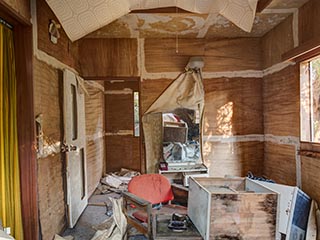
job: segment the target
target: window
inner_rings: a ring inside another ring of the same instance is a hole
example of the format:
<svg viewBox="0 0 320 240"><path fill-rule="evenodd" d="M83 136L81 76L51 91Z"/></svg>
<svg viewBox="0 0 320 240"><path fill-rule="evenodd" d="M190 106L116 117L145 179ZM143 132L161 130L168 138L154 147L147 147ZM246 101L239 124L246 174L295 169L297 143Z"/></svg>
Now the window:
<svg viewBox="0 0 320 240"><path fill-rule="evenodd" d="M300 131L301 141L309 142L320 143L320 56L307 61L301 63L300 68L300 117L301 121L300 126Z"/></svg>
<svg viewBox="0 0 320 240"><path fill-rule="evenodd" d="M140 125L139 108L139 92L134 92L134 135L135 137L139 137L140 135Z"/></svg>

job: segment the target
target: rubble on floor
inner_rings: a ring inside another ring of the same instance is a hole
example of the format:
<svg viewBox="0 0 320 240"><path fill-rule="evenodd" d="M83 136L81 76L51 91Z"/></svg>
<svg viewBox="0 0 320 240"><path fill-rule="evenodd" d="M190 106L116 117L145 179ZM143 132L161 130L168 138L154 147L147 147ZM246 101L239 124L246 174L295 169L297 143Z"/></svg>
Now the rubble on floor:
<svg viewBox="0 0 320 240"><path fill-rule="evenodd" d="M122 239L121 235L127 235L127 239L134 240L143 240L148 239L132 227L127 227L126 219L122 212L122 197L121 193L126 190L129 182L134 176L140 175L141 173L124 168L117 172L105 174L101 179L99 184L96 190L89 200L88 205L74 229L67 229L63 235L73 235L75 240L87 240ZM57 235L56 240L62 240L66 238L65 236L61 237Z"/></svg>
<svg viewBox="0 0 320 240"><path fill-rule="evenodd" d="M54 240L74 240L74 237L70 235L62 237L56 234Z"/></svg>
<svg viewBox="0 0 320 240"><path fill-rule="evenodd" d="M100 183L97 188L97 189L94 194L105 194L111 192L121 193L122 192L127 190L127 186L130 180L135 176L137 176L141 174L139 172L123 168L118 172L117 172L105 174L103 178L101 178Z"/></svg>

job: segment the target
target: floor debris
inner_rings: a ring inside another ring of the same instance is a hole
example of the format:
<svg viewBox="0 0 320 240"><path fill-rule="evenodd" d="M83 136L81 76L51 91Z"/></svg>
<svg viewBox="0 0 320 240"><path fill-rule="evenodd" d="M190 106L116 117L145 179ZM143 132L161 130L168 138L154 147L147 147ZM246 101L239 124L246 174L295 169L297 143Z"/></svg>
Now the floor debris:
<svg viewBox="0 0 320 240"><path fill-rule="evenodd" d="M122 212L122 198L121 193L127 189L127 186L132 177L140 175L141 173L127 169L121 169L121 171L112 173L105 174L101 179L100 183L94 193L90 198L87 207L81 216L75 228L66 230L63 235L63 238L58 238L54 240L63 240L68 235L72 235L75 240L85 240L92 239L90 240L121 239L122 235L129 235L124 239L137 240L143 240L148 239L135 229L131 227L128 227L128 231L125 217Z"/></svg>

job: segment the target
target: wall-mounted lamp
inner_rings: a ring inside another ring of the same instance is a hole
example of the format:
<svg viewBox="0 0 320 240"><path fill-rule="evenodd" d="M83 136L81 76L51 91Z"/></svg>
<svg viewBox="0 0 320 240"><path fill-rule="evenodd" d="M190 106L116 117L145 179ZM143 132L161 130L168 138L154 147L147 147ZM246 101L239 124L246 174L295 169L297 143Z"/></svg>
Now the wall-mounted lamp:
<svg viewBox="0 0 320 240"><path fill-rule="evenodd" d="M61 25L57 23L53 20L50 20L49 26L49 30L50 40L52 43L57 44L58 40L60 37L59 29L61 28Z"/></svg>

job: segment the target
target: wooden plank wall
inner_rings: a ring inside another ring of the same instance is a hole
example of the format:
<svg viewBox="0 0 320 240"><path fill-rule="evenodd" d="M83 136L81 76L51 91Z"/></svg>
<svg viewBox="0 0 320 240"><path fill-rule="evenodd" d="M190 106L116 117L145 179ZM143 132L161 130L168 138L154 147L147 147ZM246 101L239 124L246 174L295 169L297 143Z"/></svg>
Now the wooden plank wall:
<svg viewBox="0 0 320 240"><path fill-rule="evenodd" d="M59 22L52 11L47 4L45 0L36 1L37 6L37 10L38 44L38 49L39 49L58 60L63 63L79 71L78 47L78 42L73 43L71 42L62 28L59 29L60 37L57 44L51 43L50 38L48 31L49 23L50 25L50 20L54 20L58 23Z"/></svg>
<svg viewBox="0 0 320 240"><path fill-rule="evenodd" d="M139 91L139 79L132 79L128 81L105 81L105 90L108 92L105 94L106 134L106 171L111 172L118 171L122 168L132 169L137 171L141 171L140 144L140 137L134 137L134 110L133 103L134 99L133 94L134 91Z"/></svg>
<svg viewBox="0 0 320 240"><path fill-rule="evenodd" d="M264 127L265 140L264 155L263 174L279 183L292 185L296 185L297 181L296 176L296 161L297 157L296 152L298 147L299 137L299 67L297 66L289 66L279 71L264 76L263 83L263 105ZM264 70L275 65L281 63L281 55L294 47L292 25L293 17L289 16L286 20L268 33L262 38L263 52L263 62Z"/></svg>
<svg viewBox="0 0 320 240"><path fill-rule="evenodd" d="M302 188L308 195L314 199L319 203L320 203L320 192L319 188L320 182L319 174L320 170L320 160L318 159L306 157L301 157L301 164L302 184Z"/></svg>
<svg viewBox="0 0 320 240"><path fill-rule="evenodd" d="M249 140L248 136L257 135L262 137L263 131L262 108L262 79L249 77L243 73L243 77L232 77L228 78L218 77L209 77L204 80L206 106L205 111L204 154L205 162L209 167L211 176L221 176L228 175L245 176L249 170L258 175L262 173L263 149L263 143L258 140ZM141 95L142 113L146 110L152 103L174 79L174 73L182 72L188 61L190 56L204 56L205 67L202 75L223 72L227 73L261 69L261 51L259 39L241 38L239 39L214 41L194 39L179 40L178 55L176 52L174 39L146 39L143 46L145 58L139 62L145 63L144 67L146 72L142 72ZM148 78L152 74L164 75L164 78ZM231 118L227 120L229 116L226 111L231 111ZM227 124L229 129L223 129ZM228 141L228 136L234 137ZM166 73L171 76L165 78ZM237 139L243 137L242 141Z"/></svg>
<svg viewBox="0 0 320 240"><path fill-rule="evenodd" d="M308 2L299 9L299 43L302 44L320 36L320 29L318 24L318 17L320 13L320 2L316 0L311 0Z"/></svg>
<svg viewBox="0 0 320 240"><path fill-rule="evenodd" d="M56 19L54 15L44 0L41 0L37 2L37 10L38 46L36 46L36 54L34 68L34 80L35 88L34 92L35 104L35 114L43 113L44 123L43 130L45 134L55 140L62 141L63 122L62 107L58 105L62 102L61 88L62 70L64 66L79 71L78 43L71 43L61 28L61 37L56 45L52 44L49 39L48 32L49 19ZM63 154L58 154L38 160L38 182L39 212L40 218L42 239L53 239L55 233L60 233L66 226L66 215L63 180L65 171L63 167L64 159ZM95 88L87 86L87 89L90 95L85 97L86 117L87 145L87 162L88 184L87 188L89 193L93 192L101 177L104 170L104 123L103 119L104 113L104 95ZM54 58L55 62L50 58L44 57L46 54ZM41 61L37 59L41 51Z"/></svg>
<svg viewBox="0 0 320 240"><path fill-rule="evenodd" d="M261 48L259 39L251 38L239 38L237 39L214 40L198 39L182 39L178 40L178 53L176 54L176 39L145 39L145 44L144 48L145 54L145 65L146 71L150 73L173 72L179 72L183 70L191 56L202 56L206 64L203 69L204 72L218 72L248 70L261 70Z"/></svg>
<svg viewBox="0 0 320 240"><path fill-rule="evenodd" d="M298 156L297 151L300 147L300 110L299 68L299 62L295 65L289 66L281 70L274 73L265 75L263 83L263 100L265 137L263 173L268 177L273 178L276 182L293 185L301 184L304 191L319 202L320 200L320 191L318 187L319 183L317 176L320 168L320 163L318 159ZM317 20L320 10L320 2L316 0L311 0L299 9L298 20L298 26L293 26L292 22L289 18L267 34L262 38L263 52L263 64L264 68L287 63L281 63L281 55L288 51L320 36L320 31L317 24ZM290 37L295 33L291 30L295 27L298 27L294 30L298 33L298 40L294 47L293 39L286 39L283 34Z"/></svg>
<svg viewBox="0 0 320 240"><path fill-rule="evenodd" d="M281 62L282 54L290 50L294 47L292 25L293 17L289 16L286 20L281 23L276 27L266 34L262 39L262 61L263 69L270 67L277 63Z"/></svg>
<svg viewBox="0 0 320 240"><path fill-rule="evenodd" d="M258 134L263 134L263 126L262 103L261 97L262 91L262 79L258 78L213 78L204 80L205 92L205 105L206 103L204 118L204 137L205 141L204 148L204 155L207 165L210 166L210 175L222 177L225 175L245 176L249 170L258 175L262 174L263 142L256 141L250 142L247 139L242 142L228 142L228 137L235 136L246 136ZM225 138L225 142L217 140L211 141L208 139L215 136L219 136Z"/></svg>
<svg viewBox="0 0 320 240"><path fill-rule="evenodd" d="M100 181L101 177L105 171L105 166L104 162L105 154L105 142L104 137L105 133L104 118L104 95L102 91L93 85L85 84L85 86L89 94L85 96L85 104L86 126L86 133L87 143L86 147L87 167L87 172L88 192L89 196L93 193L97 186ZM96 81L96 84L100 84L103 88L103 82Z"/></svg>
<svg viewBox="0 0 320 240"><path fill-rule="evenodd" d="M299 43L302 44L304 43L320 37L320 32L319 25L317 24L320 11L320 2L316 0L311 0L299 9ZM319 159L315 158L301 157L301 167L302 189L319 203L320 202L319 175L320 163Z"/></svg>
<svg viewBox="0 0 320 240"><path fill-rule="evenodd" d="M93 77L95 78L118 77L130 77L139 75L138 70L137 55L138 57L137 39L83 39L79 41L80 60L79 59L82 72L83 76L87 78Z"/></svg>
<svg viewBox="0 0 320 240"><path fill-rule="evenodd" d="M66 223L63 184L63 157L61 153L44 158L38 159L38 190L39 210L42 239L52 239L55 233L60 232L64 227ZM62 140L61 118L62 110L60 106L61 101L59 97L59 71L35 59L34 64L34 70L35 114L36 116L41 113L43 114L43 127L44 135L50 138L54 143Z"/></svg>

